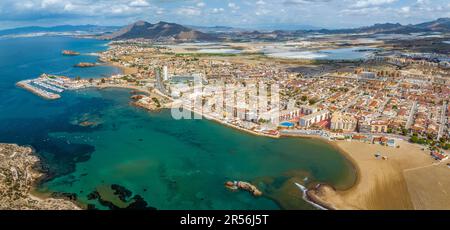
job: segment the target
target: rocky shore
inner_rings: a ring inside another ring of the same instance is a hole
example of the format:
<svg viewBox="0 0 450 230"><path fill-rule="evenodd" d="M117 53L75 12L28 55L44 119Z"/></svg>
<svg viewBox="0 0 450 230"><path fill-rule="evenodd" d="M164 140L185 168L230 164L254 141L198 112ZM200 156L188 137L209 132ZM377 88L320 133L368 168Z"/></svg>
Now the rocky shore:
<svg viewBox="0 0 450 230"><path fill-rule="evenodd" d="M23 147L13 144L0 144L0 210L80 210L80 207L69 201L63 199L47 198L40 198L32 195L31 192L34 186L43 175L39 170L39 158L33 154L33 150L28 147Z"/></svg>
<svg viewBox="0 0 450 230"><path fill-rule="evenodd" d="M76 56L81 55L79 54L81 53L70 50L63 50L62 53L62 55L67 56Z"/></svg>
<svg viewBox="0 0 450 230"><path fill-rule="evenodd" d="M77 64L73 67L84 68L86 68L98 66L97 65L96 63L83 62L81 62Z"/></svg>

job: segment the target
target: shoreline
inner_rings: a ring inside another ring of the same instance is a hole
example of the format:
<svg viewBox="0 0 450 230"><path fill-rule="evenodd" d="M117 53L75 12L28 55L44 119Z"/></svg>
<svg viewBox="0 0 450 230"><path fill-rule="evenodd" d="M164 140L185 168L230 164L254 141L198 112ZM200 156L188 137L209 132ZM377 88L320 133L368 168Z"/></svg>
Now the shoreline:
<svg viewBox="0 0 450 230"><path fill-rule="evenodd" d="M245 132L245 133L257 136L266 137L277 139L278 139L282 136L278 135L273 135L262 133L252 130L246 129L237 125L231 124L223 121L219 119L203 113L204 112L196 111L195 109L187 108L183 106L182 105L183 109L186 109L203 117L207 119L208 120L216 122L222 125L227 126L234 129L238 131Z"/></svg>
<svg viewBox="0 0 450 230"><path fill-rule="evenodd" d="M200 115L208 120L218 123L220 125L224 125L237 131L243 132L252 135L277 139L282 138L294 138L315 139L320 140L338 150L339 153L349 161L355 173L355 182L348 188L344 190L336 190L332 187L326 184L318 183L319 187L307 191L306 198L310 201L316 204L324 207L328 209L337 210L371 209L370 206L356 206L346 203L350 193L351 194L361 194L360 188L363 183L362 174L365 169L362 167L361 162L352 155L347 149L343 148L341 143L346 141L332 141L317 135L281 135L275 136L246 129L233 124L228 123L190 108L183 107L183 108ZM119 88L138 91L149 94L150 91L138 87L111 85L107 85L105 86L100 86L92 87L100 90L110 88ZM392 148L390 147L386 147L376 144L361 143L365 145L372 145L387 148ZM314 194L319 192L320 193L329 193L322 197ZM35 193L41 194L33 188L33 193L38 197ZM355 144L360 142L354 141L348 143ZM347 200L345 202L341 201L342 197ZM408 143L408 144L420 147L419 145ZM333 192L337 194L328 195ZM45 192L43 196L45 197Z"/></svg>
<svg viewBox="0 0 450 230"><path fill-rule="evenodd" d="M348 204L349 200L341 201L341 195L345 199L350 196L346 194L357 194L353 196L360 196L362 192L360 187L364 184L364 177L363 175L366 170L361 162L350 152L346 149L342 147L341 141L333 141L318 135L281 135L280 132L277 136L257 132L252 130L250 130L234 125L203 113L203 112L195 110L195 108L189 108L185 106L180 106L183 108L202 116L202 117L217 123L251 135L260 136L279 139L287 137L298 138L308 138L321 140L335 148L346 160L348 160L353 169L355 175L355 179L354 183L344 190L336 190L332 187L328 185L318 183L318 187L310 190L306 193L306 197L309 201L329 209L371 209L371 206L361 204L362 200L357 200L356 203L361 203L357 205ZM100 89L105 88L123 88L135 90L137 89L135 87L127 86L118 86L111 85L104 87L96 87ZM111 63L111 65L120 68L122 72L126 70L116 63ZM317 196L321 193L328 193L323 197ZM328 195L328 194L336 193L338 195ZM149 93L149 91L143 90L143 92ZM320 190L329 190L327 191L322 191ZM376 194L381 196L383 194Z"/></svg>
<svg viewBox="0 0 450 230"><path fill-rule="evenodd" d="M0 210L81 210L82 208L77 204L69 200L62 197L44 196L37 195L35 192L35 188L44 177L45 179L45 173L42 169L41 164L42 162L40 156L36 153L34 149L28 146L20 146L16 144L8 144L0 143L0 170L2 171L0 179L0 190L2 194L0 197Z"/></svg>
<svg viewBox="0 0 450 230"><path fill-rule="evenodd" d="M374 149L391 148L375 144L369 144L356 141L351 142L343 141L332 141L321 136L317 135L284 135L279 134L275 136L247 129L227 122L191 108L180 106L183 108L200 115L208 120L219 123L219 125L224 125L234 129L252 135L273 138L283 138L287 137L319 139L336 148L340 154L348 160L353 168L355 175L355 182L348 189L342 190L336 190L332 187L328 185L319 183L317 187L308 191L307 198L318 205L326 207L330 209L376 209L386 207L386 209L396 208L409 209L414 208L409 194L411 193L403 177L403 168L399 178L398 174L398 170L394 165L384 166L377 171L373 164L364 162L368 160L357 155L359 150L372 146L381 147ZM388 185L393 181L401 182L401 186L393 186L400 188L402 192L406 191L407 198L395 203L392 207L384 203L374 204L367 201L365 195L376 200L380 198L372 198L374 197L385 197L387 192L382 188L378 188L378 179L372 180L375 177L368 177L368 172L378 172L385 168L393 171L389 171L389 176L396 177L393 179L382 179L382 183ZM111 88L119 88L139 91L145 93L150 94L153 92L137 86L125 85L99 85L92 88L102 89ZM105 64L117 68L124 74L132 74L136 69L122 66L118 63L104 62ZM364 152L365 157L372 157L373 152ZM361 188L368 185L372 189L368 195L367 189ZM400 141L409 145L414 145L404 141ZM423 167L419 163L417 167ZM423 156L429 158L425 153ZM354 145L352 147L346 145ZM394 148L389 150L395 150Z"/></svg>
<svg viewBox="0 0 450 230"><path fill-rule="evenodd" d="M400 148L396 148L373 144L358 142L338 141L333 144L343 154L350 160L357 170L357 180L353 186L345 190L337 190L330 186L325 184L319 184L319 186L309 192L309 197L316 202L331 209L358 210L416 210L439 209L450 209L450 197L446 196L448 187L441 184L448 180L448 175L449 171L445 167L445 163L436 163L426 152L422 150L422 146L404 141L399 141ZM374 153L379 153L387 157L388 160L376 159ZM415 174L408 175L408 174L417 172L417 174L432 173L427 177L420 178ZM441 174L432 175L437 169ZM426 172L418 171L416 170L426 170ZM448 181L446 185L450 185Z"/></svg>

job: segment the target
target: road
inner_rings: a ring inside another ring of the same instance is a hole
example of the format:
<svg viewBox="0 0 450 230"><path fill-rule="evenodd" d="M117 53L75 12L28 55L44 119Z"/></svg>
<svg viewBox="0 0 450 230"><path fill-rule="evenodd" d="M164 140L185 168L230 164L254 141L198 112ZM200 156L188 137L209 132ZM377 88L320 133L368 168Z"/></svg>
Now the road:
<svg viewBox="0 0 450 230"><path fill-rule="evenodd" d="M351 106L355 105L360 98L363 94L363 92L361 92L358 96L353 99L352 102L349 103L341 109L341 112L346 112L348 108L349 109Z"/></svg>
<svg viewBox="0 0 450 230"><path fill-rule="evenodd" d="M408 131L411 127L413 122L415 111L416 113L417 105L417 101L414 101L412 106L411 109L407 122L405 127Z"/></svg>
<svg viewBox="0 0 450 230"><path fill-rule="evenodd" d="M442 136L444 132L445 127L447 122L446 120L447 116L446 117L447 111L447 102L444 102L442 107L441 114L440 125L437 137L437 140L439 140Z"/></svg>

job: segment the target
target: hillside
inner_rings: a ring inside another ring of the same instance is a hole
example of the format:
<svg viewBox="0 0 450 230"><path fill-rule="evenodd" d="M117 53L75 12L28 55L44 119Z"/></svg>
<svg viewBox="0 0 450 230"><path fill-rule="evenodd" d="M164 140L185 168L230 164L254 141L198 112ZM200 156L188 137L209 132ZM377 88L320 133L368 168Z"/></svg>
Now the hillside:
<svg viewBox="0 0 450 230"><path fill-rule="evenodd" d="M371 26L351 29L325 30L327 29L316 31L318 32L332 34L336 34L340 33L344 34L355 33L368 33L372 34L383 33L392 33L405 34L409 33L430 32L450 32L450 18L441 18L434 21L413 25L402 25L398 23L394 24L392 23L376 24Z"/></svg>
<svg viewBox="0 0 450 230"><path fill-rule="evenodd" d="M169 40L180 41L209 41L218 40L215 36L195 30L189 28L178 24L165 22L161 22L154 24L149 23L144 21L139 21L123 28L116 32L106 36L101 37L104 39L116 40L135 39L147 39L159 41L165 41Z"/></svg>

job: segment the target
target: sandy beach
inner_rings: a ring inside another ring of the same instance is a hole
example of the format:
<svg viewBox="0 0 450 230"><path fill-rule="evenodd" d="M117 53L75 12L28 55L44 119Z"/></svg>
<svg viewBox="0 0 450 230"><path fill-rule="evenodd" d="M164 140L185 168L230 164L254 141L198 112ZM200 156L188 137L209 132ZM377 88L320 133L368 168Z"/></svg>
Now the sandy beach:
<svg viewBox="0 0 450 230"><path fill-rule="evenodd" d="M358 177L356 184L348 190L344 191L336 191L328 186L322 186L316 190L312 190L310 194L314 200L334 209L391 210L434 209L450 209L450 183L448 179L450 175L450 169L448 169L444 162L439 164L428 155L428 152L422 150L422 146L401 141L399 143L400 148L395 148L374 144L355 142L339 141L334 143L336 147L351 160L357 169ZM378 159L375 156L377 152L389 159L386 160Z"/></svg>
<svg viewBox="0 0 450 230"><path fill-rule="evenodd" d="M105 62L109 65L120 69L122 73L122 74L127 75L135 74L138 73L138 69L137 68L127 67L124 66L118 63L112 62Z"/></svg>

